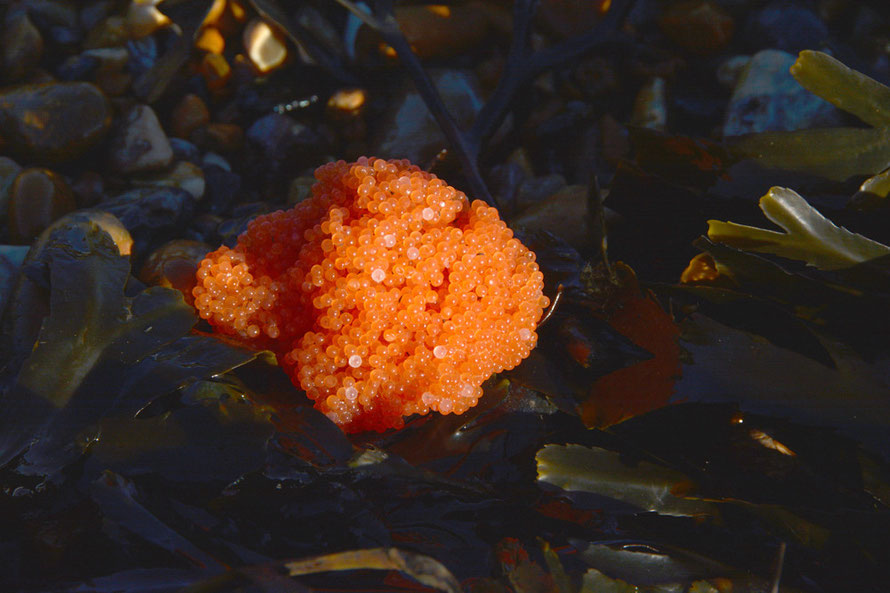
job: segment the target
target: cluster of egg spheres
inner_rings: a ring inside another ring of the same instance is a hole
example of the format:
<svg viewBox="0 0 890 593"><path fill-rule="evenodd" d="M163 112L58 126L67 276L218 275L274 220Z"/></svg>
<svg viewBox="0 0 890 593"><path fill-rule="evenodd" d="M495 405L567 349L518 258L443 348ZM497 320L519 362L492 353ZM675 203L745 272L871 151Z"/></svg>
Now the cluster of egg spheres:
<svg viewBox="0 0 890 593"><path fill-rule="evenodd" d="M334 162L318 168L311 197L291 209L261 216L251 222L234 249L223 247L209 254L199 267L194 295L198 313L220 331L275 352L282 367L326 415L348 432L403 427L405 416L434 412L460 414L476 404L482 394L481 383L494 373L513 368L531 352L537 342L535 328L548 302L534 254L517 240L495 210L479 200L470 204L464 194L406 161L363 158L354 163Z"/></svg>

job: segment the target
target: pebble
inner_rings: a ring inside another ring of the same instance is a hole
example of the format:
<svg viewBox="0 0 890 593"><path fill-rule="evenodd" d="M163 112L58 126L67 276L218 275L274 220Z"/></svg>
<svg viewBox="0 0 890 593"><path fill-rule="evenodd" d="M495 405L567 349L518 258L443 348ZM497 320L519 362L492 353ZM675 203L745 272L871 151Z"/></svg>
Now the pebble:
<svg viewBox="0 0 890 593"><path fill-rule="evenodd" d="M561 175L555 174L541 176L528 178L522 181L519 185L515 200L515 205L518 210L524 210L542 202L548 197L562 190L566 185L566 179Z"/></svg>
<svg viewBox="0 0 890 593"><path fill-rule="evenodd" d="M81 55L90 58L98 59L101 69L111 71L121 71L126 67L130 58L130 53L124 47L109 47L105 48L89 49L84 51Z"/></svg>
<svg viewBox="0 0 890 593"><path fill-rule="evenodd" d="M199 69L206 82L208 88L212 91L219 91L225 87L229 80L232 74L232 70L225 57L220 54L212 53L206 53L200 64Z"/></svg>
<svg viewBox="0 0 890 593"><path fill-rule="evenodd" d="M605 0L544 0L541 4L539 13L542 21L548 29L554 32L561 37L566 38L585 33L601 19L603 14L602 7Z"/></svg>
<svg viewBox="0 0 890 593"><path fill-rule="evenodd" d="M71 56L61 63L56 70L56 76L62 81L90 80L94 72L98 69L100 62L97 58L80 54L75 56Z"/></svg>
<svg viewBox="0 0 890 593"><path fill-rule="evenodd" d="M108 234L117 247L120 254L128 257L132 251L133 240L128 231L117 217L107 212L96 210L79 210L61 217L43 231L31 247L35 253L44 248L54 230L75 222L88 222L96 225Z"/></svg>
<svg viewBox="0 0 890 593"><path fill-rule="evenodd" d="M205 164L203 171L207 187L207 206L209 211L215 213L221 213L230 211L240 192L242 184L241 176L215 164Z"/></svg>
<svg viewBox="0 0 890 593"><path fill-rule="evenodd" d="M87 50L81 54L86 57L93 57L99 59L100 65L93 75L92 81L108 95L115 96L123 95L127 91L132 80L132 75L126 70L130 59L130 53L124 47L115 47L113 48L102 48Z"/></svg>
<svg viewBox="0 0 890 593"><path fill-rule="evenodd" d="M71 189L60 175L48 169L38 168L30 168L22 171L15 179L10 190L8 210L8 225L10 241L15 244L28 244L57 219L77 208Z"/></svg>
<svg viewBox="0 0 890 593"><path fill-rule="evenodd" d="M196 273L200 263L212 247L204 242L185 239L175 239L166 243L151 253L138 273L138 278L147 285L160 286L176 289L183 293L184 297L189 304L193 304L194 298L191 293L196 283Z"/></svg>
<svg viewBox="0 0 890 593"><path fill-rule="evenodd" d="M201 160L203 166L215 166L231 172L231 164L222 156L213 152L206 152Z"/></svg>
<svg viewBox="0 0 890 593"><path fill-rule="evenodd" d="M293 20L301 26L306 31L312 31L313 38L323 47L332 52L342 53L344 49L343 37L340 28L334 25L326 14L314 7L313 3L299 3L293 14ZM301 55L305 52L300 48Z"/></svg>
<svg viewBox="0 0 890 593"><path fill-rule="evenodd" d="M39 64L43 53L44 45L40 31L33 24L26 9L22 8L14 8L9 10L4 20L2 32L2 53L0 53L0 65L2 65L2 77L4 81L9 82L20 80L31 70Z"/></svg>
<svg viewBox="0 0 890 593"><path fill-rule="evenodd" d="M828 27L816 13L805 7L780 0L772 2L764 7L751 13L746 22L743 38L751 50L768 49L780 50L795 54L805 49L819 49L829 37Z"/></svg>
<svg viewBox="0 0 890 593"><path fill-rule="evenodd" d="M50 0L28 0L25 4L32 22L40 31L46 41L55 46L56 50L61 50L66 53L76 50L76 46L83 40L83 32L77 24L77 8L69 3Z"/></svg>
<svg viewBox="0 0 890 593"><path fill-rule="evenodd" d="M203 21L205 26L210 25L219 25L228 15L227 8L231 9L231 7L226 1L214 1L211 5Z"/></svg>
<svg viewBox="0 0 890 593"><path fill-rule="evenodd" d="M174 108L171 114L171 134L176 137L181 138L188 138L195 129L210 123L210 114L206 105L202 99L194 94L186 94L177 104Z"/></svg>
<svg viewBox="0 0 890 593"><path fill-rule="evenodd" d="M399 95L393 98L380 126L384 133L370 152L381 158L406 158L415 163L425 163L435 156L440 150L448 145L438 125L414 87L406 87ZM470 72L458 70L441 70L430 74L444 102L460 128L467 128L481 108L482 102L475 75Z"/></svg>
<svg viewBox="0 0 890 593"><path fill-rule="evenodd" d="M78 28L78 17L79 3L74 3L64 0L28 0L22 4L25 4L29 13L34 18L39 20L48 25L57 25Z"/></svg>
<svg viewBox="0 0 890 593"><path fill-rule="evenodd" d="M188 229L191 237L204 241L212 245L221 245L221 238L217 230L224 220L221 216L207 212L200 212L191 222Z"/></svg>
<svg viewBox="0 0 890 593"><path fill-rule="evenodd" d="M92 29L105 19L109 17L115 8L114 3L110 0L89 0L84 2L79 14L79 23L82 29L88 31Z"/></svg>
<svg viewBox="0 0 890 593"><path fill-rule="evenodd" d="M288 115L272 113L258 119L246 130L245 141L247 160L242 167L248 178L247 186L260 188L260 195L281 199L287 190L287 185L297 171L321 162L328 146L327 140L313 128L300 122Z"/></svg>
<svg viewBox="0 0 890 593"><path fill-rule="evenodd" d="M111 140L109 160L111 168L116 172L122 174L154 171L168 166L173 159L173 151L169 141L154 111L148 105L136 104L122 114L118 128Z"/></svg>
<svg viewBox="0 0 890 593"><path fill-rule="evenodd" d="M216 27L210 26L204 26L194 44L197 49L211 53L222 54L225 48L225 39L221 32Z"/></svg>
<svg viewBox="0 0 890 593"><path fill-rule="evenodd" d="M667 126L667 92L665 79L660 77L652 77L639 91L635 99L630 124L637 126L660 131L664 131Z"/></svg>
<svg viewBox="0 0 890 593"><path fill-rule="evenodd" d="M128 68L131 75L137 78L149 70L153 67L158 57L158 51L157 44L153 36L127 41L126 48L129 55Z"/></svg>
<svg viewBox="0 0 890 593"><path fill-rule="evenodd" d="M281 114L273 113L259 118L247 129L246 138L251 147L258 150L265 156L272 158L277 154L287 153L296 144L307 145L307 126L298 122L289 116Z"/></svg>
<svg viewBox="0 0 890 593"><path fill-rule="evenodd" d="M84 47L89 48L115 47L125 44L129 37L125 21L123 17L117 15L113 15L104 19L90 29L84 41Z"/></svg>
<svg viewBox="0 0 890 593"><path fill-rule="evenodd" d="M16 284L21 266L30 247L24 246L0 245L0 311L4 311Z"/></svg>
<svg viewBox="0 0 890 593"><path fill-rule="evenodd" d="M0 92L0 128L12 152L39 163L55 163L74 159L82 155L104 137L111 124L112 116L110 104L100 89L90 83L75 82L71 83L51 83L13 87Z"/></svg>
<svg viewBox="0 0 890 593"><path fill-rule="evenodd" d="M204 174L201 168L191 162L179 161L170 170L157 173L133 181L139 185L159 187L174 187L182 189L191 194L196 200L200 200L204 195L206 186Z"/></svg>
<svg viewBox="0 0 890 593"><path fill-rule="evenodd" d="M728 58L723 61L718 68L716 74L718 82L723 86L731 89L734 88L740 76L750 61L751 56L745 55L737 55Z"/></svg>
<svg viewBox="0 0 890 593"><path fill-rule="evenodd" d="M287 43L281 35L262 19L252 19L244 29L242 37L244 46L248 56L259 74L266 74L283 65L288 56Z"/></svg>
<svg viewBox="0 0 890 593"><path fill-rule="evenodd" d="M489 173L488 178L491 191L497 203L502 216L513 213L516 209L516 200L520 185L526 180L527 174L521 165L512 160L494 166Z"/></svg>
<svg viewBox="0 0 890 593"><path fill-rule="evenodd" d="M50 42L65 51L69 51L77 49L78 44L82 41L83 35L78 29L67 26L52 26L48 32L47 37Z"/></svg>
<svg viewBox="0 0 890 593"><path fill-rule="evenodd" d="M580 163L585 157L585 152L592 149L583 146L590 140L591 126L591 104L581 101L569 101L557 112L536 125L532 134L532 141L528 147L536 163L544 163L551 173L563 174L568 178L573 178L578 172L580 167L588 170L588 163Z"/></svg>
<svg viewBox="0 0 890 593"><path fill-rule="evenodd" d="M159 245L180 235L195 213L195 199L190 193L182 189L173 187L143 187L130 190L98 205L101 210L116 216L133 237L133 251L137 258L147 254L153 246Z"/></svg>
<svg viewBox="0 0 890 593"><path fill-rule="evenodd" d="M589 225L588 187L579 185L568 185L536 204L528 208L511 221L511 225L519 225L531 231L545 231L560 237L579 250L589 249L593 234Z"/></svg>
<svg viewBox="0 0 890 593"><path fill-rule="evenodd" d="M30 246L8 245L0 245L0 257L6 263L17 268L23 264L29 250ZM2 306L0 306L0 310L3 310Z"/></svg>
<svg viewBox="0 0 890 593"><path fill-rule="evenodd" d="M169 18L165 15L156 7L154 2L137 1L130 3L125 19L125 25L131 38L136 39L143 38L150 35L159 29L168 26L171 22Z"/></svg>
<svg viewBox="0 0 890 593"><path fill-rule="evenodd" d="M66 81L81 80L90 81L95 83L107 92L102 83L108 78L122 73L129 60L129 53L125 48L120 47L116 48L103 48L87 50L77 55L71 56L64 61L57 69L56 73L59 78Z"/></svg>
<svg viewBox="0 0 890 593"><path fill-rule="evenodd" d="M197 129L190 135L190 138L196 145L205 150L229 153L240 150L244 142L244 132L242 128L236 124L218 122L214 122Z"/></svg>
<svg viewBox="0 0 890 593"><path fill-rule="evenodd" d="M401 30L408 40L417 55L423 58L442 58L452 56L467 51L486 39L494 27L502 29L509 27L510 18L505 10L492 3L472 1L464 3L448 5L408 5L400 6L395 9L395 17Z"/></svg>
<svg viewBox="0 0 890 593"><path fill-rule="evenodd" d="M367 102L368 92L362 88L347 88L338 90L329 97L326 106L326 111L329 117L338 121L351 121L361 114Z"/></svg>
<svg viewBox="0 0 890 593"><path fill-rule="evenodd" d="M5 220L7 211L9 206L10 190L15 179L22 170L21 166L13 160L4 156L0 156L0 221Z"/></svg>
<svg viewBox="0 0 890 593"><path fill-rule="evenodd" d="M104 180L100 174L94 171L88 170L81 172L79 176L71 185L78 208L88 208L94 206L100 202L105 198L104 189Z"/></svg>
<svg viewBox="0 0 890 593"><path fill-rule="evenodd" d="M192 143L183 139L175 137L170 137L169 142L174 155L174 160L183 160L196 163L201 161L201 151Z"/></svg>
<svg viewBox="0 0 890 593"><path fill-rule="evenodd" d="M763 50L752 57L739 76L729 103L723 127L723 135L727 137L766 131L785 131L840 124L839 114L835 107L801 87L791 75L789 69L796 59L793 55L777 50Z"/></svg>
<svg viewBox="0 0 890 593"><path fill-rule="evenodd" d="M708 0L687 0L670 6L664 13L659 21L660 26L665 35L679 46L693 53L703 55L716 53L724 48L732 38L735 26L734 19L715 2Z"/></svg>

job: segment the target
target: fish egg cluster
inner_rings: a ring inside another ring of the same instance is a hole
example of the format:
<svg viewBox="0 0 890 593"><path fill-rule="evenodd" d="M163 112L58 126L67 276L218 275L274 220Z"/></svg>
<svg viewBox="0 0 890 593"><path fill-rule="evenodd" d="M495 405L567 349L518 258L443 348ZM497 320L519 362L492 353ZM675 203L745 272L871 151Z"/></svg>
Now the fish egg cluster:
<svg viewBox="0 0 890 593"><path fill-rule="evenodd" d="M224 246L209 254L200 265L193 294L199 314L219 331L275 352L281 365L324 413L348 432L400 428L406 416L434 411L459 414L474 406L482 394L481 384L492 374L517 366L537 344L536 326L548 302L534 254L519 242L494 210L481 201L470 203L464 194L406 161L363 158L354 163L334 162L318 168L311 197L288 210L261 216L251 222L232 250Z"/></svg>

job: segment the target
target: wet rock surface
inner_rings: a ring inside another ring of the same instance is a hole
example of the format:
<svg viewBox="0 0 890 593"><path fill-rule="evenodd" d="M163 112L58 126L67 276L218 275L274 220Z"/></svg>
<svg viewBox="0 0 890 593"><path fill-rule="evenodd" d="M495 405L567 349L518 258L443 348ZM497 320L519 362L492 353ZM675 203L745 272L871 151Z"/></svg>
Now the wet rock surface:
<svg viewBox="0 0 890 593"><path fill-rule="evenodd" d="M822 47L829 39L829 30L827 25L809 6L798 5L784 1L770 3L749 15L743 31L744 38L749 46L758 49L775 49L797 54L801 50Z"/></svg>
<svg viewBox="0 0 890 593"><path fill-rule="evenodd" d="M115 172L123 174L138 173L158 170L169 165L173 157L173 151L169 141L153 109L146 105L134 105L125 111L121 118L110 142L109 157L110 165Z"/></svg>
<svg viewBox="0 0 890 593"><path fill-rule="evenodd" d="M794 130L840 124L841 119L836 109L830 103L804 90L791 75L789 69L797 57L786 52L774 50L762 50L749 60L739 74L728 106L723 132L725 137L757 132Z"/></svg>
<svg viewBox="0 0 890 593"><path fill-rule="evenodd" d="M179 236L190 221L195 211L196 201L193 195L184 189L173 187L148 188L133 189L113 197L98 205L100 209L116 216L132 235L134 243L133 252L138 256L145 256L152 247Z"/></svg>
<svg viewBox="0 0 890 593"><path fill-rule="evenodd" d="M11 187L15 179L23 168L13 160L7 157L0 157L0 220L5 221L8 208Z"/></svg>
<svg viewBox="0 0 890 593"><path fill-rule="evenodd" d="M0 60L3 70L2 78L6 83L21 80L28 72L38 65L42 56L44 47L43 39L39 31L34 25L25 9L17 8L8 11L0 30L4 40Z"/></svg>
<svg viewBox="0 0 890 593"><path fill-rule="evenodd" d="M191 290L196 284L195 274L202 259L212 248L209 244L198 241L183 239L174 239L161 246L151 253L138 273L138 278L147 285L162 286L178 290L184 294L187 301L192 302Z"/></svg>
<svg viewBox="0 0 890 593"><path fill-rule="evenodd" d="M406 86L403 91L391 102L384 117L381 137L374 148L374 154L388 158L407 158L413 162L425 162L432 158L443 145L442 132L417 91ZM432 74L432 80L442 95L442 100L452 113L459 125L466 126L483 106L475 75L465 71L441 71Z"/></svg>
<svg viewBox="0 0 890 593"><path fill-rule="evenodd" d="M28 244L54 221L75 209L76 205L72 191L60 175L48 169L30 168L22 171L16 176L9 190L9 200L7 220L10 240L16 244Z"/></svg>
<svg viewBox="0 0 890 593"><path fill-rule="evenodd" d="M0 90L0 132L12 154L37 162L54 163L72 160L82 156L101 141L111 125L112 117L111 106L101 90L89 83L75 82L16 86Z"/></svg>

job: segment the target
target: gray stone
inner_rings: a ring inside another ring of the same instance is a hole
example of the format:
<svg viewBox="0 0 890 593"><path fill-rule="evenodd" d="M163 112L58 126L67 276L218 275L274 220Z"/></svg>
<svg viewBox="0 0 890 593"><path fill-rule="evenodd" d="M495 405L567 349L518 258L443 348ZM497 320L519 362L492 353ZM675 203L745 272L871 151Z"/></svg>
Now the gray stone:
<svg viewBox="0 0 890 593"><path fill-rule="evenodd" d="M440 150L448 145L438 125L417 91L412 87L406 88L399 98L395 99L384 117L383 134L372 153L382 158L406 158L415 163L423 163L434 157ZM460 127L465 128L470 125L483 104L478 88L476 77L472 72L457 70L442 70L431 74L431 76L445 104Z"/></svg>
<svg viewBox="0 0 890 593"><path fill-rule="evenodd" d="M183 189L172 187L144 187L128 191L98 205L98 208L117 217L130 233L133 239L133 252L138 258L148 254L152 249L167 241L180 236L194 214L196 205L194 197Z"/></svg>
<svg viewBox="0 0 890 593"><path fill-rule="evenodd" d="M516 198L515 207L520 210L525 209L540 203L550 196L562 190L566 185L566 180L562 175L556 174L530 178L523 181L519 186Z"/></svg>
<svg viewBox="0 0 890 593"><path fill-rule="evenodd" d="M0 65L2 65L2 78L8 82L19 80L32 69L39 64L43 51L44 46L42 36L29 17L27 11L21 8L9 10L3 23L2 36L2 50L0 50Z"/></svg>
<svg viewBox="0 0 890 593"><path fill-rule="evenodd" d="M840 115L834 106L801 87L791 75L789 69L796 59L793 55L777 50L763 50L752 57L739 76L727 109L723 130L724 137L767 131L787 131L840 124Z"/></svg>
<svg viewBox="0 0 890 593"><path fill-rule="evenodd" d="M26 0L27 8L30 13L41 19L46 23L61 26L70 26L78 24L78 12L77 3L73 3L65 0Z"/></svg>
<svg viewBox="0 0 890 593"><path fill-rule="evenodd" d="M156 171L167 167L172 161L173 151L170 143L154 111L147 105L138 104L133 106L122 115L120 125L111 141L110 152L110 166L116 173L132 173Z"/></svg>
<svg viewBox="0 0 890 593"><path fill-rule="evenodd" d="M829 37L829 31L827 26L815 12L803 6L794 6L801 3L792 3L785 0L775 1L760 9L750 12L743 33L743 38L752 49L767 48L797 53L805 49L818 49Z"/></svg>
<svg viewBox="0 0 890 593"><path fill-rule="evenodd" d="M9 203L11 187L15 179L23 168L13 160L7 157L0 156L0 222L5 221Z"/></svg>
<svg viewBox="0 0 890 593"><path fill-rule="evenodd" d="M287 184L296 172L308 166L316 167L329 146L328 140L315 129L287 115L274 113L258 118L246 131L245 136L246 143L245 160L240 163L240 168L245 172L247 184L260 189L261 196L282 196L287 190Z"/></svg>
<svg viewBox="0 0 890 593"><path fill-rule="evenodd" d="M202 163L205 166L217 166L227 171L231 172L231 166L227 160L222 156L213 152L208 152L203 156Z"/></svg>
<svg viewBox="0 0 890 593"><path fill-rule="evenodd" d="M135 182L140 185L156 187L174 187L182 189L191 194L196 200L200 200L205 194L205 180L203 170L192 162L180 161L168 170L153 174L149 176L140 178Z"/></svg>
<svg viewBox="0 0 890 593"><path fill-rule="evenodd" d="M57 173L51 170L42 168L30 168L22 171L16 178L11 187L8 209L8 227L10 241L16 244L29 244L47 227L60 217L74 210L76 205L72 191L63 178Z"/></svg>
<svg viewBox="0 0 890 593"><path fill-rule="evenodd" d="M206 208L213 213L219 213L228 212L235 203L241 190L242 184L242 179L240 175L213 164L204 164L203 171L207 186L207 198Z"/></svg>
<svg viewBox="0 0 890 593"><path fill-rule="evenodd" d="M174 155L174 159L179 160L183 160L195 163L201 162L201 152L194 144L184 139L173 137L169 137L169 141Z"/></svg>
<svg viewBox="0 0 890 593"><path fill-rule="evenodd" d="M0 133L8 143L11 152L38 163L55 163L74 159L82 155L103 138L110 125L112 117L110 104L100 89L90 83L75 82L71 83L50 83L12 87L0 93Z"/></svg>
<svg viewBox="0 0 890 593"><path fill-rule="evenodd" d="M30 246L22 246L0 245L0 311L4 310L10 298L15 286L16 281L19 275L19 271Z"/></svg>
<svg viewBox="0 0 890 593"><path fill-rule="evenodd" d="M751 60L751 56L747 55L735 55L724 60L717 69L717 80L723 86L731 89L735 87L741 75L745 68Z"/></svg>
<svg viewBox="0 0 890 593"><path fill-rule="evenodd" d="M274 113L259 118L247 129L246 136L249 146L265 158L269 159L286 160L292 155L300 155L307 152L316 150L321 142L319 135L308 126L286 115Z"/></svg>
<svg viewBox="0 0 890 593"><path fill-rule="evenodd" d="M89 49L81 53L80 55L88 58L97 60L99 69L105 71L115 72L120 71L127 66L129 59L129 53L125 48L119 47L101 48Z"/></svg>

